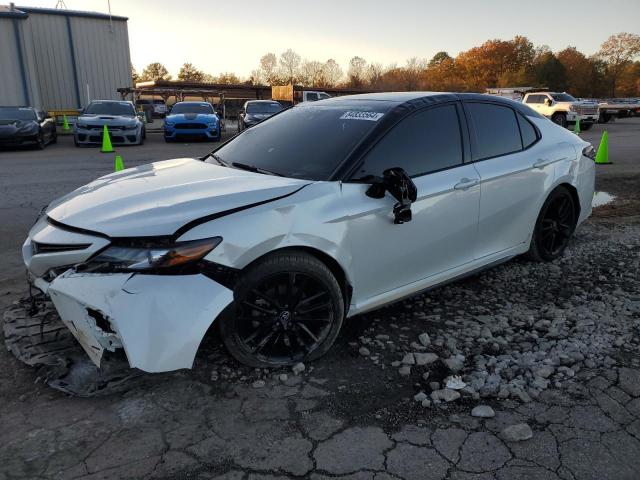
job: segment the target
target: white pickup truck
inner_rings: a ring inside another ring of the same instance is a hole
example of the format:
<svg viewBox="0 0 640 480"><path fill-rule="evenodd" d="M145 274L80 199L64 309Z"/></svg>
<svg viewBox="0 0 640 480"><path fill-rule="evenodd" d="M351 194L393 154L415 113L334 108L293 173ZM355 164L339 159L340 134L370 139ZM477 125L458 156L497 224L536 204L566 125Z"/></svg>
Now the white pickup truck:
<svg viewBox="0 0 640 480"><path fill-rule="evenodd" d="M592 101L580 101L566 93L546 92L531 92L526 93L522 101L537 112L549 118L554 122L564 127L574 125L579 118L581 130L589 130L593 124L598 122L599 116L599 108L597 103Z"/></svg>

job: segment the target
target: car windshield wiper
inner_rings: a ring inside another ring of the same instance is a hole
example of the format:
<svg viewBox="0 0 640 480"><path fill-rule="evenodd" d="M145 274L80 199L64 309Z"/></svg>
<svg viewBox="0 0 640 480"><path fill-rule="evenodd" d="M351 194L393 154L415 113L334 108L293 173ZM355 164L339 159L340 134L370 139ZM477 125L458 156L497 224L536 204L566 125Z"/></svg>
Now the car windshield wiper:
<svg viewBox="0 0 640 480"><path fill-rule="evenodd" d="M240 162L231 162L231 166L236 168L253 172L258 173L279 176L283 177L286 175L258 167L254 165L245 164Z"/></svg>
<svg viewBox="0 0 640 480"><path fill-rule="evenodd" d="M231 165L219 156L212 152L203 157L203 161L205 158L210 157L217 161L221 166L227 167L231 167Z"/></svg>

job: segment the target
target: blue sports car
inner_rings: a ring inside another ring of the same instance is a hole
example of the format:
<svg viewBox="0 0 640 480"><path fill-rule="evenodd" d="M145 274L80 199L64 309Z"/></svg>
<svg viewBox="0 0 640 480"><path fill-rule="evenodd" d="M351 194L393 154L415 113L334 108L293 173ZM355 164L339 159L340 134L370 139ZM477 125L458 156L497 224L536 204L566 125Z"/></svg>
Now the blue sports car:
<svg viewBox="0 0 640 480"><path fill-rule="evenodd" d="M211 104L206 102L178 102L172 108L165 118L164 129L164 139L168 142L180 139L201 139L213 141L219 141L221 137L221 127L220 120Z"/></svg>

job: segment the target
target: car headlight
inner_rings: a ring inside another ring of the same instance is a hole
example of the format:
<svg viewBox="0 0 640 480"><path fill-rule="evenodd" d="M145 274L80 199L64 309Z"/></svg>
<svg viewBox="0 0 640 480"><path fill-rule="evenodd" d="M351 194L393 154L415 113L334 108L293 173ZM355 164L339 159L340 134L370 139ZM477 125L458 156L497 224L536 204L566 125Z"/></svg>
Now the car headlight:
<svg viewBox="0 0 640 480"><path fill-rule="evenodd" d="M171 245L124 246L115 245L107 248L84 264L78 266L78 271L100 273L108 273L131 272L165 271L174 267L179 267L198 262L217 246L222 241L222 237L211 237L213 238L182 242L177 242Z"/></svg>
<svg viewBox="0 0 640 480"><path fill-rule="evenodd" d="M573 112L577 111L577 107L576 106L572 104L572 105L569 106L569 110L571 111L575 111Z"/></svg>
<svg viewBox="0 0 640 480"><path fill-rule="evenodd" d="M210 122L206 125L211 128L215 128L217 125L217 123L215 122Z"/></svg>
<svg viewBox="0 0 640 480"><path fill-rule="evenodd" d="M168 126L174 126L174 122L170 121L165 121L165 125Z"/></svg>

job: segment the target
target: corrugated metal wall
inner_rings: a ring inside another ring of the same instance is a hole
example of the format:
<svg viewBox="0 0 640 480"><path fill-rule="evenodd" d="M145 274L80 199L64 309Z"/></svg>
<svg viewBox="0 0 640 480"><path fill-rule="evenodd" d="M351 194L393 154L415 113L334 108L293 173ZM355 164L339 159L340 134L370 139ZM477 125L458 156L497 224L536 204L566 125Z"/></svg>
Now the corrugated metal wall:
<svg viewBox="0 0 640 480"><path fill-rule="evenodd" d="M6 105L13 106L30 104L39 108L42 104L35 75L35 63L32 55L33 51L30 36L25 34L25 19L0 17L0 105ZM19 43L23 44L21 52L25 78L23 79L20 62ZM18 31L18 42L16 38L16 27Z"/></svg>
<svg viewBox="0 0 640 480"><path fill-rule="evenodd" d="M98 18L30 11L27 18L0 18L0 105L17 105L29 103L34 106L48 110L81 108L91 99L120 99L117 88L131 86L130 61L127 22L121 19ZM18 47L15 36L14 22L18 23L30 103L25 96L21 74Z"/></svg>
<svg viewBox="0 0 640 480"><path fill-rule="evenodd" d="M59 15L30 14L25 22L33 43L33 54L36 60L36 74L40 88L42 103L49 110L55 109L74 108L78 107L74 89L74 77L66 24L67 17Z"/></svg>
<svg viewBox="0 0 640 480"><path fill-rule="evenodd" d="M112 25L105 20L77 17L72 17L71 22L72 36L75 47L76 63L78 70L78 79L83 105L87 104L87 89L92 99L121 99L116 88L131 86L130 62L127 23L123 21L113 21Z"/></svg>

